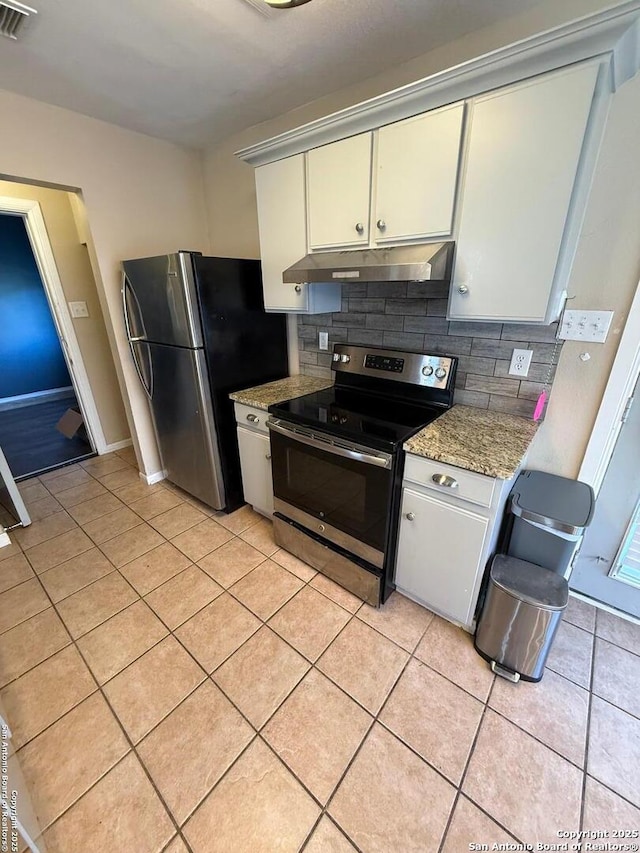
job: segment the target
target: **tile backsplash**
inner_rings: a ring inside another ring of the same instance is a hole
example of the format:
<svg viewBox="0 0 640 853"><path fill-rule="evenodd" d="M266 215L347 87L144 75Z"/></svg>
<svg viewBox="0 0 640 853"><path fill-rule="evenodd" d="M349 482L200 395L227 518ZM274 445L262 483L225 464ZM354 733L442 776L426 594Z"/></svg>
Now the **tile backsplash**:
<svg viewBox="0 0 640 853"><path fill-rule="evenodd" d="M522 324L447 321L446 316L448 285L412 282L362 283L342 285L342 310L337 313L299 316L298 334L301 373L328 378L331 374L331 352L334 343L350 343L459 356L454 402L458 403L531 417L539 395L549 374L551 385L560 353L562 340L555 351L557 324L546 326ZM533 349L532 363L526 379L520 380L507 374L513 348ZM329 351L319 351L318 334L321 330L329 333Z"/></svg>

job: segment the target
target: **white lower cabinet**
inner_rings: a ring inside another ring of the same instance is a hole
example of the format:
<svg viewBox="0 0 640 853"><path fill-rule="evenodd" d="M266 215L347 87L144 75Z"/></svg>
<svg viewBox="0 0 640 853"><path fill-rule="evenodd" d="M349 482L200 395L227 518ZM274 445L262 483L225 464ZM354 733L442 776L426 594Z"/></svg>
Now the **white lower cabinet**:
<svg viewBox="0 0 640 853"><path fill-rule="evenodd" d="M273 485L272 480L270 438L266 426L267 413L258 409L236 404L236 418L238 422L238 439L244 495L246 502L263 515L269 516L273 515Z"/></svg>
<svg viewBox="0 0 640 853"><path fill-rule="evenodd" d="M485 568L496 544L506 500L512 481L498 480L424 458L408 455L403 488L395 582L399 591L449 620L473 632L476 606Z"/></svg>

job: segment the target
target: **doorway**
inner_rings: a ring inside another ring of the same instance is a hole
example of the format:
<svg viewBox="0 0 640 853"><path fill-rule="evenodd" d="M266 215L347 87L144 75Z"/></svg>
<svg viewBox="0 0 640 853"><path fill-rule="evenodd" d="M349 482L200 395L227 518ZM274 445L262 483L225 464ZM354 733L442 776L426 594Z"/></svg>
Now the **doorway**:
<svg viewBox="0 0 640 853"><path fill-rule="evenodd" d="M640 575L635 565L634 547L640 536L637 510L640 497L640 378L638 380L625 412L625 420L620 430L599 492L593 519L585 534L570 580L571 589L636 618L640 618Z"/></svg>
<svg viewBox="0 0 640 853"><path fill-rule="evenodd" d="M24 216L0 211L0 315L3 319L3 333L0 339L0 362L3 366L0 376L0 443L14 477L20 479L94 455L95 449L90 435L82 424L81 409L67 361L30 239Z"/></svg>

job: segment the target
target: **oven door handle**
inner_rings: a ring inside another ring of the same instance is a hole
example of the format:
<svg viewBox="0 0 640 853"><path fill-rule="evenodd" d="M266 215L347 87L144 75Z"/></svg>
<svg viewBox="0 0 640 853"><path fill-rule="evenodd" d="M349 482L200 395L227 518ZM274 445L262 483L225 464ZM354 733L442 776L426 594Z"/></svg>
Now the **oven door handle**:
<svg viewBox="0 0 640 853"><path fill-rule="evenodd" d="M356 446L348 447L337 445L330 440L319 439L313 434L308 433L298 428L290 428L283 425L281 421L276 421L268 419L266 423L269 430L283 435L301 443L327 452L332 454L379 467L390 469L392 465L392 455L382 453L378 454L366 453L356 448Z"/></svg>

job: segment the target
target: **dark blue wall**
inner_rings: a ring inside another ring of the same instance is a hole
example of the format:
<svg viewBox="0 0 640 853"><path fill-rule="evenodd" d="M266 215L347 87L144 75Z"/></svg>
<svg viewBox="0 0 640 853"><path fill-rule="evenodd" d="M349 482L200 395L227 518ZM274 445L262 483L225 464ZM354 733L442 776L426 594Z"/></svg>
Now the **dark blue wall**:
<svg viewBox="0 0 640 853"><path fill-rule="evenodd" d="M63 356L60 342L53 321L22 217L0 213L0 398L14 396L72 385Z"/></svg>

